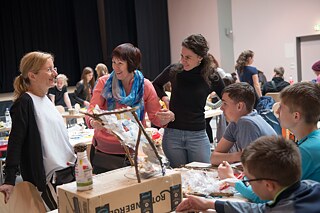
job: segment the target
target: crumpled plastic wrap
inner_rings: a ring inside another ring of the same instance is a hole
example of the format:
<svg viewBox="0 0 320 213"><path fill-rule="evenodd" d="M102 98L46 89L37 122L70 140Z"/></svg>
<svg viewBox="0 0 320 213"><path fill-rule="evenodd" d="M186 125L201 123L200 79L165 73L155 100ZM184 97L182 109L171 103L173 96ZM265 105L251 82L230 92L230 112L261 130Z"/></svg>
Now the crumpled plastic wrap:
<svg viewBox="0 0 320 213"><path fill-rule="evenodd" d="M179 169L174 169L180 171L182 176L182 188L184 193L191 194L195 194L203 196L228 196L233 195L235 192L235 188L230 186L222 190L220 190L221 186L226 183L225 182L224 180L219 180L217 171L211 171L197 170L181 168Z"/></svg>
<svg viewBox="0 0 320 213"><path fill-rule="evenodd" d="M105 128L110 131L118 137L123 145L128 147L133 150L135 150L139 131L139 126L133 116L131 112L124 112L120 114L114 114L98 116L102 121ZM161 158L164 165L160 165L160 163L154 151L143 133L141 133L140 142L138 153L138 166L140 175L144 178L148 178L161 173L162 171L162 167L167 165L168 161L161 149L161 147L157 146L157 151ZM93 111L97 115L110 111L101 110L97 105ZM154 142L155 146L156 144L155 140Z"/></svg>

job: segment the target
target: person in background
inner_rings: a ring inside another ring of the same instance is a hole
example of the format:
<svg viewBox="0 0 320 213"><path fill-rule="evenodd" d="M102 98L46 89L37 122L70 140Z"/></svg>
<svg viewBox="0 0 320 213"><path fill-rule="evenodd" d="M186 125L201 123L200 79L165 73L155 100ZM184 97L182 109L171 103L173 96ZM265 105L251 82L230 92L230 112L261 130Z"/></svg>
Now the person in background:
<svg viewBox="0 0 320 213"><path fill-rule="evenodd" d="M72 107L71 103L67 89L68 83L67 84L68 78L63 74L59 74L56 78L56 85L53 87L49 89L48 93L49 97L54 104L55 106L60 105L69 109L73 108Z"/></svg>
<svg viewBox="0 0 320 213"><path fill-rule="evenodd" d="M207 199L195 196L189 196L177 206L176 211L187 211L192 210L203 211L209 209L215 209L217 213L258 212L280 212L284 213L299 212L303 213L305 212L312 213L319 212L320 198L320 183L310 180L306 180L300 181L301 175L301 160L299 151L296 145L292 142L281 137L271 136L266 136L258 139L245 148L241 156L241 161L243 165L245 177L242 182L247 186L251 185L254 192L263 200L271 200L270 202L262 204L247 202L222 201L214 199Z"/></svg>
<svg viewBox="0 0 320 213"><path fill-rule="evenodd" d="M170 164L173 168L195 161L209 163L210 161L210 142L206 133L206 127L204 113L204 109L208 95L214 91L221 97L221 93L224 87L224 83L219 75L212 66L208 54L209 47L205 38L200 34L193 34L184 39L182 43L180 63L170 65L160 74L156 78L153 82L156 91L160 99L165 102L167 107L175 113L175 120L172 120L164 131L162 146L165 154L169 160ZM163 89L163 85L167 83L170 80L172 87L171 98L169 99Z"/></svg>
<svg viewBox="0 0 320 213"><path fill-rule="evenodd" d="M116 47L112 53L112 66L113 70L110 76L104 76L99 79L93 94L88 111L90 113L97 104L101 110L111 110L120 109L128 106L137 108L136 114L144 126L146 125L145 118L146 112L150 121L157 126L162 127L174 119L175 115L167 109L162 110L156 93L150 81L145 79L141 71L139 71L141 60L141 53L138 48L129 43L125 43ZM95 128L91 151L91 159L93 167L93 172L97 174L119 168L124 167L129 165L129 161L125 154L125 151L118 138L102 126L101 122L86 115L86 121L89 128Z"/></svg>
<svg viewBox="0 0 320 213"><path fill-rule="evenodd" d="M290 85L289 82L284 81L284 73L285 71L283 67L275 67L274 70L274 76L272 79L272 81L270 81L264 84L264 85L262 88L262 94L264 95L269 92L279 92L286 87Z"/></svg>
<svg viewBox="0 0 320 213"><path fill-rule="evenodd" d="M312 67L312 69L314 72L316 76L316 79L313 79L312 82L315 83L320 83L320 60L316 62L315 62Z"/></svg>
<svg viewBox="0 0 320 213"><path fill-rule="evenodd" d="M254 56L254 52L250 50L244 50L239 56L236 62L235 68L239 77L240 82L246 82L250 84L255 90L255 92L257 96L256 100L255 105L256 106L258 100L262 95L261 89L259 81L258 71L255 67L251 66L254 60L253 58Z"/></svg>
<svg viewBox="0 0 320 213"><path fill-rule="evenodd" d="M217 146L211 155L211 163L214 165L219 165L222 161L239 162L241 154L243 149L256 139L262 136L276 135L276 133L272 127L261 117L253 107L255 100L255 95L253 87L247 83L243 82L238 82L225 87L222 94L222 104L221 109L226 119L229 123L223 136L219 141Z"/></svg>
<svg viewBox="0 0 320 213"><path fill-rule="evenodd" d="M264 73L260 70L258 70L258 77L260 85L260 88L262 88L267 81L267 79Z"/></svg>
<svg viewBox="0 0 320 213"><path fill-rule="evenodd" d="M98 63L95 68L95 70L97 74L97 78L95 82L94 87L97 83L99 78L105 75L109 75L109 73L108 69L106 65L102 63Z"/></svg>
<svg viewBox="0 0 320 213"><path fill-rule="evenodd" d="M74 92L74 95L75 101L81 105L81 107L88 107L90 104L90 100L92 96L92 91L94 87L94 83L95 81L93 71L91 67L85 67L83 70L81 77L81 80L76 84L76 88Z"/></svg>
<svg viewBox="0 0 320 213"><path fill-rule="evenodd" d="M233 72L232 74L231 72L231 77L233 78L234 82L240 82L238 78L237 72Z"/></svg>
<svg viewBox="0 0 320 213"><path fill-rule="evenodd" d="M28 181L35 185L39 191L47 209L53 210L57 208L56 186L62 184L74 181L74 169L67 166L67 162L75 163L76 159L73 148L69 142L68 135L63 119L60 114L47 96L48 89L54 86L54 80L57 75L56 69L54 66L54 58L51 54L43 52L30 52L23 56L20 63L20 75L14 80L14 102L10 112L12 119L12 127L9 138L5 170L5 179L4 184L0 186L0 192L5 193L5 201L6 203L9 199L13 191L17 174L20 168L21 175L24 181Z"/></svg>
<svg viewBox="0 0 320 213"><path fill-rule="evenodd" d="M317 123L320 118L320 107L319 109L320 101L320 85L306 82L298 82L283 89L280 94L280 106L276 113L279 114L279 118L282 128L289 129L295 136L298 140L297 144L301 154L302 164L302 180L309 179L320 182L320 161L319 157L320 149L320 131L317 127ZM254 202L263 202L252 192L251 188L243 185L243 183L239 182L234 183L230 182L230 185L234 185L236 190L240 192L244 197ZM219 171L220 176L224 178L236 178L229 172Z"/></svg>
<svg viewBox="0 0 320 213"><path fill-rule="evenodd" d="M213 109L219 108L221 105L221 99L217 96L215 92L212 92L209 96L209 101L206 102L206 106L210 107ZM211 61L211 64L213 68L217 71L221 78L222 79L224 79L227 75L223 69L221 68L220 67L218 62L212 54L208 53L208 56ZM214 143L214 139L211 125L210 124L212 117L210 117L205 119L206 121L206 132L208 136L210 143Z"/></svg>

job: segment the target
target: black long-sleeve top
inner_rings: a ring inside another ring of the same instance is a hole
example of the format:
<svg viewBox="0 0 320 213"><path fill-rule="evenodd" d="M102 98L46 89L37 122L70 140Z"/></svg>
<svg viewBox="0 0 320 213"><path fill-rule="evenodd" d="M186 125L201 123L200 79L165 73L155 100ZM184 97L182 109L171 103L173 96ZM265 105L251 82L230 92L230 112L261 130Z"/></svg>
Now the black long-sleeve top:
<svg viewBox="0 0 320 213"><path fill-rule="evenodd" d="M88 98L89 95L84 88L84 84L82 79L81 81L80 81L76 84L76 88L74 92L74 97L75 101L81 105L83 108L84 104L84 101L89 101L90 103L90 100ZM89 84L88 85L89 89L89 93L91 90L91 88Z"/></svg>
<svg viewBox="0 0 320 213"><path fill-rule="evenodd" d="M224 84L217 72L211 80L211 86L209 86L201 75L202 64L189 71L176 72L176 75L172 75L172 68L177 65L173 64L165 68L163 72L157 76L153 83L156 91L160 99L164 96L167 96L163 89L163 85L170 81L172 88L169 108L175 115L175 121L169 123L167 127L176 129L193 131L197 131L205 129L205 124L204 109L208 95L212 92L215 91L218 96L221 97L222 90L224 89Z"/></svg>

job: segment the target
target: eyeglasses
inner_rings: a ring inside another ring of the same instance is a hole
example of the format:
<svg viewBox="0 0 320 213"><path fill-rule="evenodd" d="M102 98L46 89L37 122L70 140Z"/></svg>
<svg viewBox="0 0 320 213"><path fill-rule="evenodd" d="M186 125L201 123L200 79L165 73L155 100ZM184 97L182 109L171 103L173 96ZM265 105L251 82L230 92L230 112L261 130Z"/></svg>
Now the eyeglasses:
<svg viewBox="0 0 320 213"><path fill-rule="evenodd" d="M250 182L255 181L268 180L277 182L279 181L274 179L268 178L263 178L249 179L244 178L242 181L243 183L246 187L250 186Z"/></svg>
<svg viewBox="0 0 320 213"><path fill-rule="evenodd" d="M55 71L56 73L57 71L57 67L51 68L51 67L46 70L51 73Z"/></svg>

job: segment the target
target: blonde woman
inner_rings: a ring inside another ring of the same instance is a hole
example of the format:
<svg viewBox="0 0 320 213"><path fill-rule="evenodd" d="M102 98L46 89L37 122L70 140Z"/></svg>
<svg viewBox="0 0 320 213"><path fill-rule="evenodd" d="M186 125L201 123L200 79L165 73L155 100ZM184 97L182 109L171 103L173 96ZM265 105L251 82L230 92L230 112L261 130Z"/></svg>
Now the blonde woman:
<svg viewBox="0 0 320 213"><path fill-rule="evenodd" d="M56 84L54 87L50 88L48 93L49 95L49 97L54 104L55 105L60 105L64 107L68 107L68 109L71 109L72 107L71 103L67 89L68 83L67 84L68 78L63 74L59 74L56 78Z"/></svg>
<svg viewBox="0 0 320 213"><path fill-rule="evenodd" d="M105 75L109 76L109 72L107 66L105 64L101 63L99 63L98 65L97 63L95 70L97 74L97 78L94 85L94 88L97 83L99 78Z"/></svg>
<svg viewBox="0 0 320 213"><path fill-rule="evenodd" d="M68 167L67 162L75 163L76 159L73 148L69 142L67 130L62 117L58 111L47 96L48 89L54 86L54 80L57 75L57 70L54 66L54 58L51 54L43 52L29 52L21 59L20 66L20 75L14 80L14 102L10 112L12 119L12 128L10 133L6 161L5 173L6 175L4 184L0 186L0 190L5 196L5 203L9 200L14 188L17 173L20 170L23 180L33 183L39 191L47 209L53 210L57 208L57 197L55 191L56 186L76 180L74 179L74 168Z"/></svg>

